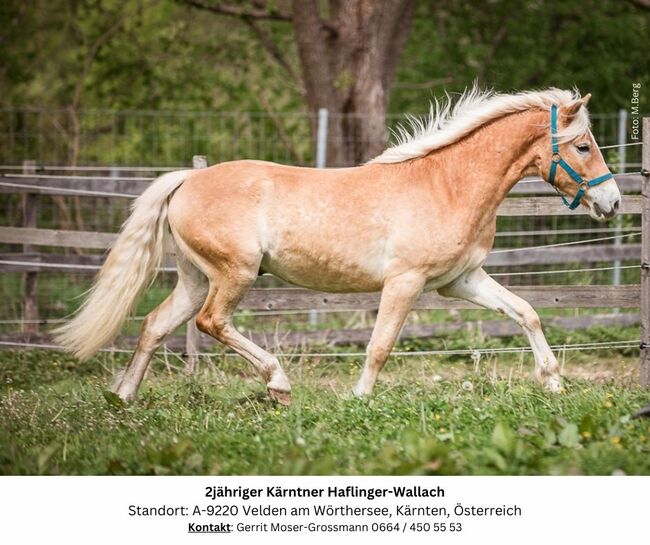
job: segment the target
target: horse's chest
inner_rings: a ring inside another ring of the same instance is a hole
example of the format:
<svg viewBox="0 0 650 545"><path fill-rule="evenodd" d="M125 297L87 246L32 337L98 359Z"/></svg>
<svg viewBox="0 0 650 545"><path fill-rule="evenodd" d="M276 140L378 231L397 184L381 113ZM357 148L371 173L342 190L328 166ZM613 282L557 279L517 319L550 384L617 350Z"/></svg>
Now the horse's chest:
<svg viewBox="0 0 650 545"><path fill-rule="evenodd" d="M465 248L456 254L447 255L445 259L432 260L428 265L426 289L435 289L448 284L467 271L481 267L487 256L489 249L474 245L470 248Z"/></svg>
<svg viewBox="0 0 650 545"><path fill-rule="evenodd" d="M482 266L493 244L495 229L495 223L487 221L485 225L469 227L468 225L460 226L449 225L447 229L442 229L432 232L426 241L427 249L424 253L426 262L425 267L427 271L427 288L432 289L446 285L465 272Z"/></svg>

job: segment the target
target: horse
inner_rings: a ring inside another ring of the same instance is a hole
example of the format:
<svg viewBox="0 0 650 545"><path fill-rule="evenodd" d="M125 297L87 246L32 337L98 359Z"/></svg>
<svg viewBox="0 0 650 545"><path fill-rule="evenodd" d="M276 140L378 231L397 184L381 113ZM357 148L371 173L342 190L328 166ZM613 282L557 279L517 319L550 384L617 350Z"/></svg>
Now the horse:
<svg viewBox="0 0 650 545"><path fill-rule="evenodd" d="M171 242L179 270L177 284L169 296L144 319L134 354L113 390L125 403L133 400L154 352L175 329L196 315L196 326L248 360L262 377L271 398L289 405L292 387L278 359L241 334L233 325L232 314L262 271L292 284L324 292L381 292L379 307L361 375L353 391L358 397L370 394L415 300L424 290L436 290L444 296L460 298L507 315L520 325L530 341L535 361L534 376L552 392L562 391L559 365L545 338L538 315L531 305L493 280L482 267L495 239L497 208L517 181L527 175L538 175L553 184L569 207L585 206L594 220L603 221L617 213L622 197L591 132L587 104L591 96L554 88L509 94L481 91L475 85L454 101L434 102L427 118L412 118L396 131L397 142L369 162L350 168L315 169L251 160L230 161L199 170L181 170L161 175L138 197L86 300L71 320L54 332L58 343L84 361L115 338L142 290L152 282Z"/></svg>

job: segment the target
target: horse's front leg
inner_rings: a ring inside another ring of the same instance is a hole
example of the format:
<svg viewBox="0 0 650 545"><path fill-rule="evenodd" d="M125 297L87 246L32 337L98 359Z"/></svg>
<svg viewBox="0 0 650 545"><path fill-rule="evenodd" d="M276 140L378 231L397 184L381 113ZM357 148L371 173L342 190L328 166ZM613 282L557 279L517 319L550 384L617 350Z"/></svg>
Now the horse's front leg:
<svg viewBox="0 0 650 545"><path fill-rule="evenodd" d="M408 272L391 278L385 282L382 290L380 303L376 321L371 338L367 348L367 355L362 374L354 390L355 395L360 396L367 395L371 393L379 373L383 367L395 343L407 316L414 302L421 292L426 279L420 274Z"/></svg>
<svg viewBox="0 0 650 545"><path fill-rule="evenodd" d="M476 269L463 275L450 285L438 290L441 295L464 299L490 309L505 313L522 327L528 338L532 348L535 360L535 375L539 382L546 386L550 391L561 391L561 383L558 363L547 342L543 333L538 315L529 303L509 291L494 280L482 269Z"/></svg>

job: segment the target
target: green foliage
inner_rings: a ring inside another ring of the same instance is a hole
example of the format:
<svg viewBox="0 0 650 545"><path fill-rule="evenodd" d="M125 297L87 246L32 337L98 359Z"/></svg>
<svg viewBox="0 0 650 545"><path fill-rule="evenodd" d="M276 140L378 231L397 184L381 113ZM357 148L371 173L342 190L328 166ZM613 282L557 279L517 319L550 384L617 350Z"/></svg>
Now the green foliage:
<svg viewBox="0 0 650 545"><path fill-rule="evenodd" d="M399 83L393 93L390 109L397 111L421 110L432 92L440 96L446 91L461 91L476 78L481 85L507 91L554 86L562 88L578 87L583 93L590 92L595 96L589 108L593 112L611 112L621 108L629 109L633 83L639 82L646 90L650 82L650 75L647 52L642 38L650 28L650 13L621 0L491 0L479 3L469 0L432 0L420 2L409 42L402 56L397 78ZM438 84L424 89L412 89L408 84L437 80ZM649 109L648 93L642 93L641 112Z"/></svg>
<svg viewBox="0 0 650 545"><path fill-rule="evenodd" d="M288 74L302 72L290 23L261 21L257 25L277 48L272 55L249 26L239 20L192 9L182 1L100 0L92 2L59 0L7 0L0 8L0 107L11 108L0 112L0 161L15 164L27 157L51 164L185 165L193 154L208 154L211 163L247 157L299 164L312 164L311 120L308 115L255 118L243 112L305 112L303 84ZM507 91L550 86L579 88L593 93L592 112L612 112L619 108L629 108L632 82L642 83L640 111L648 110L646 87L650 84L647 55L642 38L648 31L649 13L620 0L491 0L480 3L468 0L420 0L407 44L400 61L389 107L390 112L424 112L432 96L462 90L477 79L481 85ZM354 75L343 72L334 85L343 90L354 84ZM239 112L234 118L217 115L224 112Z"/></svg>
<svg viewBox="0 0 650 545"><path fill-rule="evenodd" d="M72 104L77 85L81 87L80 106L119 109L143 109L260 110L258 95L264 92L277 110L297 108L296 93L277 75L277 70L243 24L233 20L200 13L170 0L151 2L140 0L100 0L96 2L33 0L9 0L0 11L0 24L9 31L4 36L7 46L0 58L11 63L0 83L1 105L68 106ZM288 52L293 48L291 37L284 32L272 30L274 36ZM18 34L31 36L29 40L18 39Z"/></svg>
<svg viewBox="0 0 650 545"><path fill-rule="evenodd" d="M0 99L2 106L69 106L80 86L80 106L120 109L187 109L241 111L264 109L261 100L277 111L303 109L300 89L264 48L246 25L235 19L194 10L179 1L103 0L92 2L53 0L9 0L0 6L0 24L3 29L0 62ZM461 90L477 78L483 84L506 90L549 86L576 87L594 93L593 111L609 111L629 106L631 82L650 84L647 55L642 36L647 36L650 14L621 0L491 0L481 3L468 0L420 0L409 40L401 59L391 105L391 111L422 111L433 92ZM290 23L260 22L264 30L274 41L290 66L299 73L299 63ZM415 89L411 86L438 79L438 85ZM349 73L337 85L350 86ZM642 101L647 101L647 93L641 93Z"/></svg>

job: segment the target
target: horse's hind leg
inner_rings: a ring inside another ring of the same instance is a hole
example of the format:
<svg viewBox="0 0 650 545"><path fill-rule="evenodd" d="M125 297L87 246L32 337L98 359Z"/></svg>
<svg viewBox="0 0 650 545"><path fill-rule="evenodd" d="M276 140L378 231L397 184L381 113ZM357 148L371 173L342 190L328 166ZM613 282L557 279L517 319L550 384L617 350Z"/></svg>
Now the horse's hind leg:
<svg viewBox="0 0 650 545"><path fill-rule="evenodd" d="M289 405L291 388L287 377L280 365L278 359L258 346L238 332L232 323L232 316L238 304L255 281L257 274L258 268L244 267L238 268L233 266L228 268L227 273L215 274L210 283L210 290L206 301L197 318L197 325L200 330L212 336L232 349L251 363L264 379L271 397L284 404Z"/></svg>
<svg viewBox="0 0 650 545"><path fill-rule="evenodd" d="M506 314L522 327L529 340L535 359L535 375L538 381L544 385L550 390L556 392L561 390L561 382L558 363L547 342L543 333L538 315L529 303L509 291L494 280L482 269L476 269L462 276L451 285L439 290L442 295L461 298L477 304Z"/></svg>
<svg viewBox="0 0 650 545"><path fill-rule="evenodd" d="M136 349L126 369L113 386L113 391L123 400L128 402L133 400L153 355L157 348L180 326L197 313L205 300L208 290L207 278L195 267L181 257L178 257L178 281L173 291L159 306L145 317Z"/></svg>

